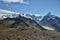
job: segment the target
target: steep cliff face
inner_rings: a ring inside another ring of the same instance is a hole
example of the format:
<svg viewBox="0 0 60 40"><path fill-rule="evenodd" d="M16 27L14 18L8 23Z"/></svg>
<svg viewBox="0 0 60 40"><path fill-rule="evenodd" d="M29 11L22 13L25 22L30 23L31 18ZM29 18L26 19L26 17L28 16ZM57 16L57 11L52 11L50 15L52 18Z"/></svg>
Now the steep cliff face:
<svg viewBox="0 0 60 40"><path fill-rule="evenodd" d="M45 16L44 17L41 21L41 22L43 26L47 26L52 28L56 31L60 31L60 17L58 17L54 15L53 15L50 13L49 13Z"/></svg>

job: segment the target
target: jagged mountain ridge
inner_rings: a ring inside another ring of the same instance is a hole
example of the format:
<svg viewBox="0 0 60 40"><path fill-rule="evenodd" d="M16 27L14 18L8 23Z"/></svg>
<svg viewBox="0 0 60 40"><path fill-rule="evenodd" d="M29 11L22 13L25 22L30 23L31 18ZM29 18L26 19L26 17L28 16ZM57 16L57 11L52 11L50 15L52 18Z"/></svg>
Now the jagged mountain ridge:
<svg viewBox="0 0 60 40"><path fill-rule="evenodd" d="M42 18L43 17L39 14L40 15L34 14L27 14L23 13L15 14L7 14L6 12L6 15L2 15L0 18L0 19L9 18L15 18L19 15L21 15L23 17L29 18L36 21L40 21ZM2 14L3 14L3 13L2 12Z"/></svg>
<svg viewBox="0 0 60 40"><path fill-rule="evenodd" d="M45 16L44 17L41 21L42 25L45 26L51 27L56 31L60 31L60 18L54 15L53 16L50 12Z"/></svg>
<svg viewBox="0 0 60 40"><path fill-rule="evenodd" d="M3 20L4 18L16 18L17 16L20 15L21 17L24 17L28 19L30 19L36 21L38 24L42 26L42 28L46 29L46 30L52 30L52 31L56 31L57 30L60 29L60 24L57 23L60 23L59 21L60 21L60 18L54 15L51 15L50 11L46 16L44 16L44 18L42 18L42 16L38 15L37 17L36 15L24 14L24 13L21 13L21 14L11 14L11 15L3 15L2 17L3 17ZM57 20L59 20L57 21ZM55 24L57 24L55 25ZM55 30L55 29L57 29ZM50 22L51 22L51 23ZM58 26L58 27L57 26Z"/></svg>
<svg viewBox="0 0 60 40"><path fill-rule="evenodd" d="M30 18L23 17L20 15L15 18L5 18L4 20L0 20L0 40L60 40L60 32L48 31L47 31L42 28L41 27L35 20L31 20ZM41 28L38 28L39 27ZM1 28L2 28L2 29L1 30Z"/></svg>
<svg viewBox="0 0 60 40"><path fill-rule="evenodd" d="M40 17L41 18L41 16L36 16L36 15L29 15L27 14L27 15L26 14L12 14L12 15L7 15L7 16L6 15L3 15L2 19L3 18L3 20L0 20L0 40L60 40L60 32L55 32L55 31L48 31L48 29L43 28L43 26L41 26L37 23L41 21ZM43 18L44 19L43 21L45 20L47 21L48 19L50 21L49 24L47 24L49 28L49 26L52 26L50 25L50 22L51 22L51 18L52 20L55 19L56 16L52 15L49 13L48 15L46 15L47 16L47 18L45 18L45 19ZM58 16L56 20L59 20L59 17ZM46 25L46 24L44 24L45 22L43 23L44 25L46 27L45 25ZM56 21L54 20L54 22L51 23L54 23ZM55 24L54 27L55 27ZM37 22L37 21L39 21ZM44 16L45 17L45 16ZM52 27L53 27L53 26Z"/></svg>
<svg viewBox="0 0 60 40"><path fill-rule="evenodd" d="M6 18L4 20L2 20L2 22L0 22L2 24L8 27L14 28L14 27L21 27L22 25L24 27L26 26L26 27L29 27L29 26L35 26L35 27L38 27L43 29L36 21L29 18L27 18L20 15L17 16L16 18L9 18L10 17ZM20 24L20 25L19 24ZM18 25L19 25L19 26Z"/></svg>

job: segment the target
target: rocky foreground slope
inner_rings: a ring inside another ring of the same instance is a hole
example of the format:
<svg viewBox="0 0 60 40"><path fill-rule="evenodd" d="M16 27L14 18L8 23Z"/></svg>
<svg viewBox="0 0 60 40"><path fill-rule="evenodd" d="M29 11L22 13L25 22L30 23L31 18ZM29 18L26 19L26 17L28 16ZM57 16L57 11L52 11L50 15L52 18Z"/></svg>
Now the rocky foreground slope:
<svg viewBox="0 0 60 40"><path fill-rule="evenodd" d="M60 32L48 31L44 29L38 24L33 20L29 19L19 16L19 18L7 18L3 20L0 20L0 40L60 40Z"/></svg>
<svg viewBox="0 0 60 40"><path fill-rule="evenodd" d="M60 34L59 33L51 32L46 31L46 32L38 29L36 28L32 29L34 28L30 28L26 30L22 30L14 28L10 28L10 29L2 31L1 33L0 31L0 40L60 40Z"/></svg>

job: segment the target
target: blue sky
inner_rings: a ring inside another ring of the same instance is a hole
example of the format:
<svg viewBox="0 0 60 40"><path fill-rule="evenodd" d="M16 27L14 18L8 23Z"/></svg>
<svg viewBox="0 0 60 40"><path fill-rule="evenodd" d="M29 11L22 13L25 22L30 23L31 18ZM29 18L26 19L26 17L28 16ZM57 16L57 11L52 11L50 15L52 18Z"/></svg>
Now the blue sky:
<svg viewBox="0 0 60 40"><path fill-rule="evenodd" d="M51 13L60 17L60 0L18 0L14 1L16 0L10 1L12 0L8 1L10 0L0 0L0 9L12 11L16 12L29 13L27 14L33 13L31 14L36 14L36 13L41 15L45 15L49 12L51 12ZM19 1L20 1L20 2L19 3Z"/></svg>

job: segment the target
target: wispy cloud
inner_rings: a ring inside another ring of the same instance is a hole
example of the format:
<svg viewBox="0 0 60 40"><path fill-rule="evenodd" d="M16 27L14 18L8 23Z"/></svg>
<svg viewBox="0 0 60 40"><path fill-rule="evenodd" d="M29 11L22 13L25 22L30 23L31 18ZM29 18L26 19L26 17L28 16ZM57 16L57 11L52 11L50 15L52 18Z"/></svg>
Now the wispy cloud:
<svg viewBox="0 0 60 40"><path fill-rule="evenodd" d="M14 12L7 10L0 9L0 14L20 14L18 12Z"/></svg>
<svg viewBox="0 0 60 40"><path fill-rule="evenodd" d="M8 3L17 3L15 2L26 4L30 4L26 1L22 0L2 0L3 2Z"/></svg>
<svg viewBox="0 0 60 40"><path fill-rule="evenodd" d="M15 14L20 14L17 12L13 12L8 10L0 9L0 19L4 20L2 19L7 18L4 16L8 15ZM12 17L14 16L9 16ZM15 15L15 17L16 17L16 16Z"/></svg>

